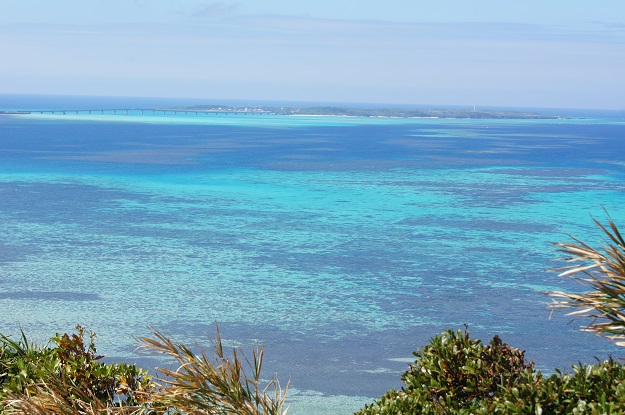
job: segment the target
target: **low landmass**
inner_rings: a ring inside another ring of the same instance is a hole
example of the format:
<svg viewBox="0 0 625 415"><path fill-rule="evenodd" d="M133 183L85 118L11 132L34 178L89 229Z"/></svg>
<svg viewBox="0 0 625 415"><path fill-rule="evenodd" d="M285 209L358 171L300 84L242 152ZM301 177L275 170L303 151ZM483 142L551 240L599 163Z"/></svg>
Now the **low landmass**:
<svg viewBox="0 0 625 415"><path fill-rule="evenodd" d="M460 109L448 109L444 108L434 109L377 108L368 109L364 108L325 106L308 107L282 106L237 106L215 105L195 105L189 106L138 108L123 108L105 109L97 108L87 109L83 108L79 109L16 110L0 111L0 114L9 115L19 115L35 113L72 113L113 112L127 115L129 111L152 112L170 112L177 113L181 112L210 113L239 113L268 114L288 116L332 116L355 117L388 118L441 118L464 119L559 119L565 117L531 112L494 110Z"/></svg>
<svg viewBox="0 0 625 415"><path fill-rule="evenodd" d="M278 115L340 116L361 117L415 118L466 118L489 119L553 119L564 118L559 116L542 114L534 112L487 110L465 109L447 109L443 108L435 109L377 108L368 109L362 108L327 106L305 107L295 107L291 106L277 107L260 106L248 107L239 107L216 105L195 105L196 106L159 108L157 110L178 111L219 112L243 112L270 113Z"/></svg>

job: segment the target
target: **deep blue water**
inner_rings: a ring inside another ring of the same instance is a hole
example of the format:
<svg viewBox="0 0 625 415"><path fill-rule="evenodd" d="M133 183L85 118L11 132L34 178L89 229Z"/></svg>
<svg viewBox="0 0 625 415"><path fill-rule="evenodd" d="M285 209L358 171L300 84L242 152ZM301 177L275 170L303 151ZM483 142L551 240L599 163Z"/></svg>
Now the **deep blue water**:
<svg viewBox="0 0 625 415"><path fill-rule="evenodd" d="M132 337L149 335L149 325L185 340L198 339L219 323L224 339L245 346L256 341L265 346L268 372L291 381L293 413L349 413L391 387L398 387L412 352L442 330L469 327L473 335L486 340L497 334L546 370L623 353L605 340L578 332L579 324L558 313L551 320L543 291L580 288L544 270L556 267L557 250L550 243L567 240L570 233L596 244L600 237L590 218L605 219L605 208L617 222L625 223L625 120L617 118L597 118L596 111L583 118L552 120L500 120L376 119L234 115L163 116L117 115L0 116L0 333L18 333L20 325L30 335L41 340L80 324L98 333L99 350L113 359L136 361L146 366L158 364L153 358L135 353ZM77 103L53 97L4 97L1 108L55 108ZM83 98L80 105L100 107L148 105L153 101Z"/></svg>

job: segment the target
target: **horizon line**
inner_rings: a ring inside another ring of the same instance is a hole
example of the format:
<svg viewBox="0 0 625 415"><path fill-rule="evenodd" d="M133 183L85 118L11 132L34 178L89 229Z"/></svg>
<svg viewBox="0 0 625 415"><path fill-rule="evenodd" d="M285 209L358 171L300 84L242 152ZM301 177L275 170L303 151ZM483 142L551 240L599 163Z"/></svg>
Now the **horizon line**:
<svg viewBox="0 0 625 415"><path fill-rule="evenodd" d="M303 100L260 98L207 98L172 96L115 95L85 94L33 93L0 92L0 96L19 96L71 98L131 99L146 100L171 100L182 101L186 100L196 102L203 101L207 104L213 104L223 102L252 103L256 104L265 103L292 105L296 103L299 107L303 104L330 105L355 105L360 108L398 107L403 108L415 107L421 109L448 108L473 110L474 109L480 110L497 109L541 110L588 111L625 112L625 107L619 109L613 108L573 107L534 106L502 104L454 104L450 103L440 104L407 103L393 102L353 101L331 100ZM364 107L367 105L371 105L379 107Z"/></svg>

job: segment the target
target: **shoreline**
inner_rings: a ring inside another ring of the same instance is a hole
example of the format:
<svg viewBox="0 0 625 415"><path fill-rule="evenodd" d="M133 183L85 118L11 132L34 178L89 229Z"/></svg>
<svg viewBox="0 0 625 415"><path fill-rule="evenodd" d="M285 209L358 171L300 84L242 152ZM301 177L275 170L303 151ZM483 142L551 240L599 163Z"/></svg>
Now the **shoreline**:
<svg viewBox="0 0 625 415"><path fill-rule="evenodd" d="M6 110L0 111L0 115L20 115L45 114L58 115L95 113L102 115L128 115L138 113L142 115L156 115L162 111L162 115L174 115L194 113L196 115L204 114L245 115L264 115L306 117L333 117L362 118L433 119L535 119L539 120L552 119L565 119L570 117L529 112L513 111L430 109L422 110L390 109L386 108L366 109L343 107L239 107L212 105L198 105L194 106L135 108L63 108L56 109Z"/></svg>

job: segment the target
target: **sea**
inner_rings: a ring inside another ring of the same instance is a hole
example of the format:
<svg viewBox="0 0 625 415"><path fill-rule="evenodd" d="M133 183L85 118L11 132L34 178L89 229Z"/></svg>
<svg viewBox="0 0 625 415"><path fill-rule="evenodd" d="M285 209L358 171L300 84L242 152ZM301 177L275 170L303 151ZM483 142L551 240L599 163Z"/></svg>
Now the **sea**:
<svg viewBox="0 0 625 415"><path fill-rule="evenodd" d="M585 287L557 275L561 254L553 243L571 241L572 236L599 247L604 241L592 218L606 224L609 217L625 228L625 111L537 109L540 113L559 116L553 119L496 119L376 118L250 114L142 113L134 108L205 104L235 105L230 101L16 95L0 95L0 110L63 110L67 112L0 115L0 333L17 337L22 329L28 338L43 344L56 333L72 332L77 323L97 334L96 345L107 361L126 361L147 368L172 367L173 362L137 350L137 340L158 330L183 342L208 346L217 326L225 343L248 354L252 347L265 347L264 378L279 377L282 387L289 383L288 404L293 415L350 414L391 388L401 388L401 375L415 359L412 353L446 330L465 330L485 342L497 335L512 346L522 349L541 371L570 370L574 363L625 357L624 351L604 339L578 330L586 322L549 309L549 290L584 291ZM88 109L130 109L90 113Z"/></svg>

